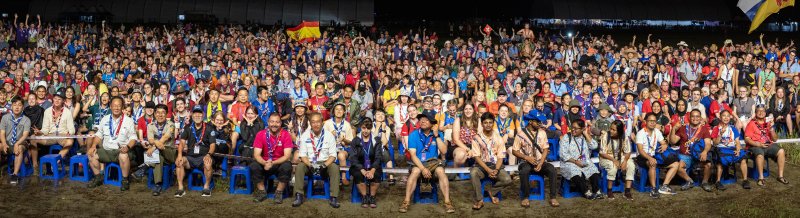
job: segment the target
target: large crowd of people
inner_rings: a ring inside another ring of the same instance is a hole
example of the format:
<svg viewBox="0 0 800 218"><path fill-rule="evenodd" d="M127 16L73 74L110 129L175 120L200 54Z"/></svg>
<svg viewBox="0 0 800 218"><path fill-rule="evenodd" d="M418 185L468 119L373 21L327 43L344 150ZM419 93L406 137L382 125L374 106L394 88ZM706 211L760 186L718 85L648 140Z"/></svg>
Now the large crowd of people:
<svg viewBox="0 0 800 218"><path fill-rule="evenodd" d="M177 198L186 194L183 178L194 169L206 174L201 196L211 196L210 180L216 172L238 164L251 170L257 203L268 199L263 181L274 177L277 182L274 203L282 203L285 191L293 193L295 207L304 204L306 175L319 175L330 180L330 206L337 208L340 185L354 183L362 197L362 206L376 208L380 181L405 184L405 195L398 211L407 212L417 184L438 185L447 213L454 213L445 167L467 167L475 192L473 210L484 207L482 179L494 181L488 191L516 184L517 177L523 195L530 193L529 175L547 176L549 206L560 206L557 198L559 182L568 182L588 199L616 198L610 186L618 179L625 184L622 198L632 200L631 181L647 177L650 197L676 194L670 186L676 175L682 182L679 190L686 191L698 184L703 191L726 190L720 181L723 172L732 167L738 169L742 188L751 189L746 162L750 159L758 173L756 185L768 185L762 173L769 158L777 162L777 183L788 184L784 176L785 151L775 144L778 138L797 134L800 111L800 65L793 42L751 42L693 45L681 42L673 46L649 36L623 44L611 36L563 35L532 29L527 25L481 33L482 37L441 40L435 32L418 31L370 33L343 29L326 30L320 39L307 43L292 42L283 32L231 25L206 27L194 25L151 27L85 23L77 24L43 24L38 16L14 16L0 27L0 77L4 78L0 92L0 151L3 157L15 156L9 179L12 185L20 181L19 168L29 161L37 171L39 151L60 144L62 158L79 152L88 156L94 177L88 187L103 185L103 166L115 162L122 168L122 191L129 190L131 176L138 177L147 167L155 170L153 195L161 195L162 165L176 165ZM408 167L408 174L384 175L384 169ZM636 168L644 168L648 175L636 177ZM521 197L520 205L530 207L528 197ZM505 171L508 165L518 165L517 171Z"/></svg>

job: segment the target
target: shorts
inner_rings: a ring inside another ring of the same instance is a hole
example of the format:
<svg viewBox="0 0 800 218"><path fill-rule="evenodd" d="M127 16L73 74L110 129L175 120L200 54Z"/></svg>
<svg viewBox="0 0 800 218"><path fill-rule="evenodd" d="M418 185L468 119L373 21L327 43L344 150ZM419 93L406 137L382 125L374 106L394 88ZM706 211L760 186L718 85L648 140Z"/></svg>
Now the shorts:
<svg viewBox="0 0 800 218"><path fill-rule="evenodd" d="M188 162L191 169L201 169L203 166L203 156L186 156L186 158Z"/></svg>
<svg viewBox="0 0 800 218"><path fill-rule="evenodd" d="M678 157L679 159L685 163L685 168L687 169L691 169L692 165L694 162L694 158L690 155L679 154Z"/></svg>
<svg viewBox="0 0 800 218"><path fill-rule="evenodd" d="M766 158L772 159L776 161L777 161L778 152L782 149L776 144L772 144L767 147L768 148L758 147L750 147L749 149L751 157L755 158L756 157L760 155L762 155Z"/></svg>
<svg viewBox="0 0 800 218"><path fill-rule="evenodd" d="M117 149L110 149L98 148L96 152L97 152L99 162L104 163L119 163L119 157L120 151ZM133 160L135 156L134 153L129 150L128 155L129 160Z"/></svg>
<svg viewBox="0 0 800 218"><path fill-rule="evenodd" d="M668 156L670 157L666 158L662 164L657 164L656 168L664 168L680 160L675 156ZM647 164L648 160L642 156L638 156L634 158L634 160L635 164L640 167L644 168L648 168Z"/></svg>

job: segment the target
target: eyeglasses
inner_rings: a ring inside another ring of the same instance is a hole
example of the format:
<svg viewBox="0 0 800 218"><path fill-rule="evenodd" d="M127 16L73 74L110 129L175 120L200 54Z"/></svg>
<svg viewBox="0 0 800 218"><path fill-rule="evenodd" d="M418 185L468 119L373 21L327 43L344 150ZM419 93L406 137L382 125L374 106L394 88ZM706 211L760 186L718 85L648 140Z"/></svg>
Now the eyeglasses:
<svg viewBox="0 0 800 218"><path fill-rule="evenodd" d="M657 120L645 120L649 123L653 123L657 122Z"/></svg>

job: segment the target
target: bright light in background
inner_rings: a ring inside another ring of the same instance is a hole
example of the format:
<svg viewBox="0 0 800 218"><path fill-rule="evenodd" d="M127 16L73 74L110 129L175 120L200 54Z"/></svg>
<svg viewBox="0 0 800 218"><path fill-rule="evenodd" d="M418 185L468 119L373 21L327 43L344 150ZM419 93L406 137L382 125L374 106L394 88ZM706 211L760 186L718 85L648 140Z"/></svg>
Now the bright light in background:
<svg viewBox="0 0 800 218"><path fill-rule="evenodd" d="M178 20L180 21L184 21L185 19L185 15L178 15Z"/></svg>
<svg viewBox="0 0 800 218"><path fill-rule="evenodd" d="M568 33L567 36L571 38L573 35L572 33Z"/></svg>

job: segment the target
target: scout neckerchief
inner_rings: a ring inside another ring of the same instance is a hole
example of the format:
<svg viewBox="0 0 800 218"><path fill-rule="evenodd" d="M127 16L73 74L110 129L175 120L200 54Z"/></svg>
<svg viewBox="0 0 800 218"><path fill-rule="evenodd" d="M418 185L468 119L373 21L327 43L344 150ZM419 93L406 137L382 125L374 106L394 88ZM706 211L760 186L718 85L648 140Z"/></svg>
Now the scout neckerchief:
<svg viewBox="0 0 800 218"><path fill-rule="evenodd" d="M113 115L111 115L109 119L108 125L109 127L109 133L112 139L112 140L116 140L117 137L121 128L122 123L124 119L124 116L120 116L119 122L117 124L116 130L113 126L114 120Z"/></svg>
<svg viewBox="0 0 800 218"><path fill-rule="evenodd" d="M341 120L338 125L335 122L336 118L334 118L331 120L335 131L335 138L338 139L341 135L341 134L344 129L344 123L345 119L341 119Z"/></svg>
<svg viewBox="0 0 800 218"><path fill-rule="evenodd" d="M498 117L498 119L496 120L498 131L499 132L501 137L505 136L505 135L507 132L506 128L508 127L507 125L511 123L511 120L508 118L503 119L503 118Z"/></svg>
<svg viewBox="0 0 800 218"><path fill-rule="evenodd" d="M265 136L265 142L267 147L266 147L265 151L267 152L268 156L268 160L273 160L274 151L275 145L275 141L278 140L279 135L274 138L276 139L273 139L272 135L271 130L267 130Z"/></svg>
<svg viewBox="0 0 800 218"><path fill-rule="evenodd" d="M61 121L61 117L63 114L63 107L57 111L59 111L57 114L55 107L53 107L51 111L52 112L53 124L56 136L58 134Z"/></svg>
<svg viewBox="0 0 800 218"><path fill-rule="evenodd" d="M261 113L261 117L267 117L271 112L268 104L268 100L266 100L262 102L264 103L259 103L259 112Z"/></svg>
<svg viewBox="0 0 800 218"><path fill-rule="evenodd" d="M733 137L734 137L732 129L733 131L733 125L728 124L730 125L724 126L720 125L719 127L723 130L719 131L721 132L720 137L720 144L721 144L728 147L729 143L733 142Z"/></svg>
<svg viewBox="0 0 800 218"><path fill-rule="evenodd" d="M18 126L21 121L23 117L24 116L20 114L20 116L15 118L12 111L12 124L11 139L9 144L12 145L13 145L17 142L18 138L17 139L18 131Z"/></svg>
<svg viewBox="0 0 800 218"><path fill-rule="evenodd" d="M155 123L156 129L156 134L154 135L155 139L154 137L155 140L160 140L162 138L163 134L163 130L165 129L167 123L166 121L161 125L159 127L158 122Z"/></svg>
<svg viewBox="0 0 800 218"><path fill-rule="evenodd" d="M760 132L763 140L767 143L771 143L771 138L768 133L769 133L769 127L770 125L766 122L762 122L762 124L758 124L756 121L756 126L757 128Z"/></svg>
<svg viewBox="0 0 800 218"><path fill-rule="evenodd" d="M133 117L134 123L137 123L139 118L141 117L143 110L143 108L140 104L133 112Z"/></svg>
<svg viewBox="0 0 800 218"><path fill-rule="evenodd" d="M319 157L319 155L322 150L323 143L324 137L324 132L321 132L319 137L315 144L314 138L316 137L313 132L314 131L310 131L310 140L312 144L312 151L314 155L312 159L312 163L316 163Z"/></svg>
<svg viewBox="0 0 800 218"><path fill-rule="evenodd" d="M207 116L209 119L219 110L220 110L220 112L222 107L220 102L218 101L215 103L213 103L209 102L207 106Z"/></svg>
<svg viewBox="0 0 800 218"><path fill-rule="evenodd" d="M496 158L494 154L493 147L489 147L494 145L493 144L493 143L490 144L489 142L494 142L490 139L487 143L487 140L483 133L479 133L478 135L483 145L484 146L481 146L482 153L487 154L488 154L488 159L484 159L482 158L485 162L490 163L494 163Z"/></svg>
<svg viewBox="0 0 800 218"><path fill-rule="evenodd" d="M686 146L687 144L687 146L691 144L696 140L695 135L696 137L697 133L701 128L701 126L700 126L696 128L690 127L690 125L686 125L685 127L685 131L687 136Z"/></svg>

